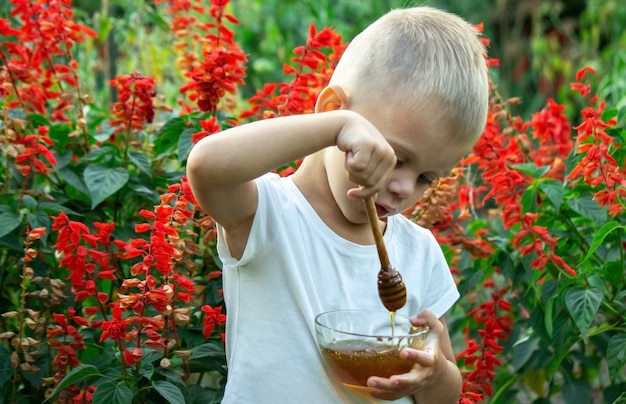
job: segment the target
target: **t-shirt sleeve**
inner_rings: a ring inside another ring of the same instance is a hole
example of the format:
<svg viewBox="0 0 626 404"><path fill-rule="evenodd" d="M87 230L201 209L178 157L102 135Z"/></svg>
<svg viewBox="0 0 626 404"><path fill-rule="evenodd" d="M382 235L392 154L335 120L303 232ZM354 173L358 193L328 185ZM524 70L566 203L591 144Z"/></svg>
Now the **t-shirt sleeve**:
<svg viewBox="0 0 626 404"><path fill-rule="evenodd" d="M432 268L429 285L424 301L425 307L432 311L437 318L442 317L460 297L455 281L452 275L442 250L431 232L429 239L429 249L432 255Z"/></svg>
<svg viewBox="0 0 626 404"><path fill-rule="evenodd" d="M263 249L264 240L268 241L269 233L268 235L269 227L264 224L268 222L268 218L277 208L276 186L279 186L280 177L275 174L271 173L258 178L255 182L257 186L258 196L258 202L257 207L246 246L240 260L235 258L231 254L225 236L224 230L221 226L217 225L217 249L219 257L225 266L230 267L242 267L256 258L257 254L262 253Z"/></svg>

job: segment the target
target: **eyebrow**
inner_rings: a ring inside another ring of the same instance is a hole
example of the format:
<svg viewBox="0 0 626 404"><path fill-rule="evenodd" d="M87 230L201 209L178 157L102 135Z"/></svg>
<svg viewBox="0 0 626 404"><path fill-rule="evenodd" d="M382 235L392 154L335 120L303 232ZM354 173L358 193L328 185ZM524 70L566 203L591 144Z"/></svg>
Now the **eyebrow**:
<svg viewBox="0 0 626 404"><path fill-rule="evenodd" d="M392 147L395 151L400 151L401 153L400 154L406 155L411 158L415 158L416 157L414 153L404 146L394 141L391 141L387 140L387 141Z"/></svg>

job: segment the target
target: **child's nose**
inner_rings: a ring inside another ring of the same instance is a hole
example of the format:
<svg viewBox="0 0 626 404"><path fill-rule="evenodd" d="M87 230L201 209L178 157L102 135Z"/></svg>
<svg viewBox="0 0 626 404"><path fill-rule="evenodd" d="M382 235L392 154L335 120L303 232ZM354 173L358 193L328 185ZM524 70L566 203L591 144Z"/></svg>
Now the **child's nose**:
<svg viewBox="0 0 626 404"><path fill-rule="evenodd" d="M415 190L415 182L413 179L406 177L399 177L391 180L388 185L388 191L393 194L402 199L408 198L412 196Z"/></svg>

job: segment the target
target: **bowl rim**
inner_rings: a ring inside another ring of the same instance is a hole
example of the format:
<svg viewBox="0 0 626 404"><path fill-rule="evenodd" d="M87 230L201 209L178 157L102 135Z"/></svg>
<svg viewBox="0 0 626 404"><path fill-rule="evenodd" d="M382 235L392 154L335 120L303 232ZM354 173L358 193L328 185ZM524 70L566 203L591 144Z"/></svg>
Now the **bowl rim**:
<svg viewBox="0 0 626 404"><path fill-rule="evenodd" d="M429 331L428 327L420 327L412 326L415 331L414 332L410 332L395 330L394 334L368 334L353 332L338 330L320 322L319 320L321 316L339 312L369 312L379 314L385 314L389 315L390 312L386 310L374 309L335 309L322 312L315 315L314 322L317 325L333 332L343 335L370 338L377 338L392 339L414 337L424 337ZM405 315L396 312L396 322L399 317L404 319L410 324L409 318Z"/></svg>

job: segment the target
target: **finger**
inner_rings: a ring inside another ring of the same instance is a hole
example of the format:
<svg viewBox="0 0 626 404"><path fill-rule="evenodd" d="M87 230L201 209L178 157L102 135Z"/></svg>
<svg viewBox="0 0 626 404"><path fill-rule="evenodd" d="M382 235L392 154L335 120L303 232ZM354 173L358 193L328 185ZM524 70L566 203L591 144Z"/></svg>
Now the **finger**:
<svg viewBox="0 0 626 404"><path fill-rule="evenodd" d="M413 368L410 372L404 374L394 375L390 376L388 379L374 376L369 378L367 383L368 387L377 389L374 394L376 397L389 400L389 397L401 397L409 395L421 386L425 381L428 376L428 372L424 372L424 370L418 366Z"/></svg>
<svg viewBox="0 0 626 404"><path fill-rule="evenodd" d="M431 342L427 343L422 349L405 348L400 352L400 356L404 359L409 360L418 364L423 367L429 367L435 365L436 361L436 348L438 343L438 339L434 338Z"/></svg>
<svg viewBox="0 0 626 404"><path fill-rule="evenodd" d="M354 149L349 149L346 153L346 167L350 173L356 177L362 177L362 179L369 182L356 181L360 184L371 186L375 183L380 181L384 177L392 170L396 163L396 156L394 150L386 143L370 143L368 144L355 145Z"/></svg>
<svg viewBox="0 0 626 404"><path fill-rule="evenodd" d="M417 315L410 318L412 324L419 327L424 326L428 326L429 330L429 334L432 333L436 333L438 334L444 331L444 327L441 322L430 310L426 309L421 312Z"/></svg>
<svg viewBox="0 0 626 404"><path fill-rule="evenodd" d="M348 190L348 197L365 199L378 193L386 186L386 179L389 173L387 171L377 170L369 177L365 178L358 178L349 174L349 181L355 184L359 184L359 186Z"/></svg>
<svg viewBox="0 0 626 404"><path fill-rule="evenodd" d="M392 396L398 397L406 395L409 390L413 390L417 381L409 374L402 375L395 375L388 378L384 378L373 376L369 378L367 383L368 387L376 389L377 390L373 393L376 397L389 400Z"/></svg>
<svg viewBox="0 0 626 404"><path fill-rule="evenodd" d="M349 198L360 199L365 199L369 197L373 197L373 196L380 191L376 188L373 188L360 186L358 187L352 188L347 191L347 195Z"/></svg>
<svg viewBox="0 0 626 404"><path fill-rule="evenodd" d="M425 367L435 366L438 356L440 341L440 335L445 332L445 327L433 313L429 310L425 310L410 319L411 323L418 327L422 327L426 326L429 329L425 340L423 346L418 350L408 348L401 351L401 356L409 360L411 360Z"/></svg>
<svg viewBox="0 0 626 404"><path fill-rule="evenodd" d="M376 186L382 183L393 167L386 162L377 158L371 154L367 156L362 152L359 157L355 154L347 153L345 167L349 175L350 181L367 187L376 188Z"/></svg>

